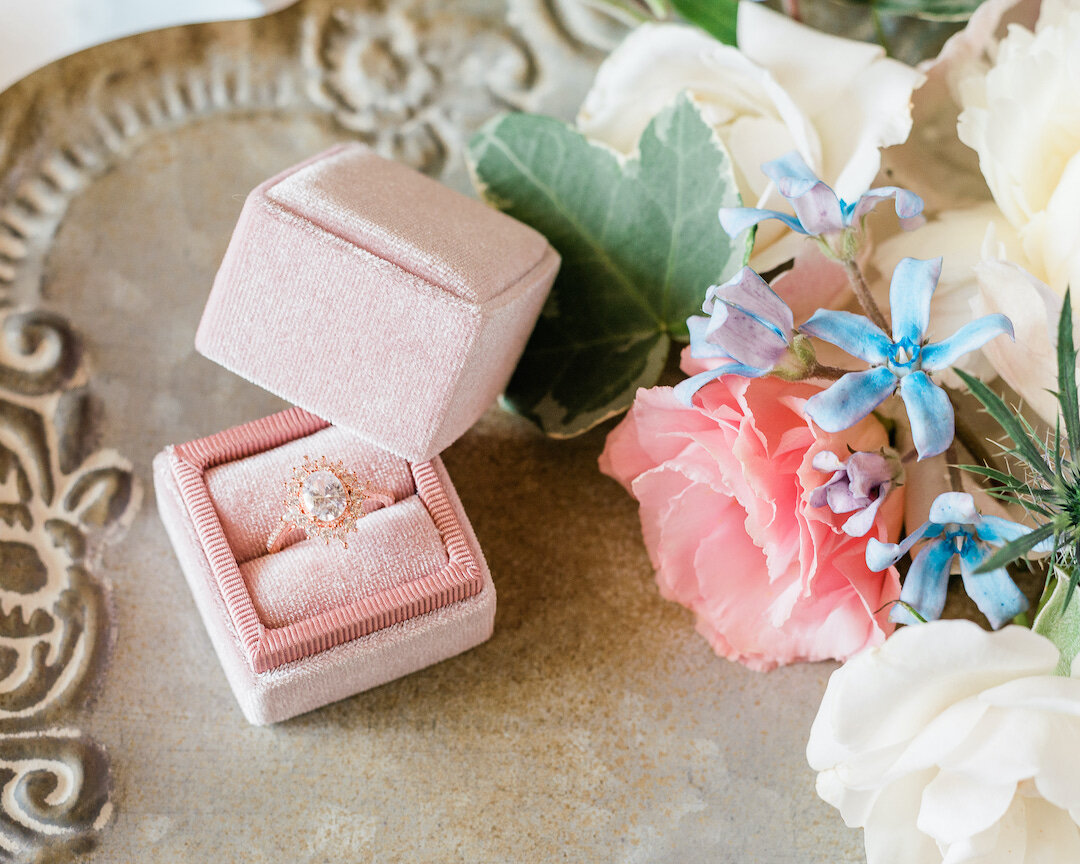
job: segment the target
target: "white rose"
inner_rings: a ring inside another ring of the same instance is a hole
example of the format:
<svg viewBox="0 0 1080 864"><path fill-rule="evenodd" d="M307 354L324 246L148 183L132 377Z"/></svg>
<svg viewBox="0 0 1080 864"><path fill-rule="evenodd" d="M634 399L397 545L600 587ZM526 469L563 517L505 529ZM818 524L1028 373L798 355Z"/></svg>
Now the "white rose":
<svg viewBox="0 0 1080 864"><path fill-rule="evenodd" d="M1057 389L1057 365L1056 336L1063 300L1045 284L1021 267L1000 257L985 259L974 268L979 290L971 303L975 314L1001 313L1010 318L1014 327L1015 340L1006 345L986 345L982 351L998 373L1023 399L1025 404L1049 424L1054 424L1059 412L1059 403L1054 393Z"/></svg>
<svg viewBox="0 0 1080 864"><path fill-rule="evenodd" d="M881 166L880 147L904 142L911 129L910 95L923 76L907 65L887 58L881 47L824 34L756 4L742 3L738 19L738 49L720 43L696 28L670 24L640 26L604 61L581 109L577 124L584 133L625 153L632 152L649 121L682 91L689 91L730 152L745 205L791 211L760 169L761 164L796 149L811 168L845 200L854 201L869 188ZM753 264L764 271L794 256L794 234L773 220L758 228Z"/></svg>
<svg viewBox="0 0 1080 864"><path fill-rule="evenodd" d="M1053 427L1058 412L1056 370L1056 332L1062 297L1070 282L1080 286L1080 104L1074 96L1080 86L1080 69L1075 60L1080 47L1080 2L1073 0L985 0L962 31L948 41L938 58L922 67L929 78L914 98L915 129L907 142L884 153L894 182L920 194L927 203L927 228L883 245L892 255L904 248L918 257L941 255L952 264L950 277L940 283L933 302L961 315L967 305L971 317L997 311L1012 318L1016 340L996 340L981 350L993 368L1022 398L1024 405Z"/></svg>
<svg viewBox="0 0 1080 864"><path fill-rule="evenodd" d="M806 755L818 774L818 795L838 809L849 827L864 827L867 864L1074 864L1080 860L1080 681L1075 663L1072 678L1053 675L1060 654L1052 642L1028 629L1012 626L992 634L967 621L948 620L902 628L882 646L862 652L833 674L811 732Z"/></svg>
<svg viewBox="0 0 1080 864"><path fill-rule="evenodd" d="M1026 269L1061 295L1070 283L1080 287L1080 102L1077 98L1080 86L1080 2L1043 2L1035 30L1013 25L994 50L996 57L988 72L974 63L969 74L958 73L957 91L962 109L958 125L959 139L977 152L981 171L999 209L1020 237Z"/></svg>

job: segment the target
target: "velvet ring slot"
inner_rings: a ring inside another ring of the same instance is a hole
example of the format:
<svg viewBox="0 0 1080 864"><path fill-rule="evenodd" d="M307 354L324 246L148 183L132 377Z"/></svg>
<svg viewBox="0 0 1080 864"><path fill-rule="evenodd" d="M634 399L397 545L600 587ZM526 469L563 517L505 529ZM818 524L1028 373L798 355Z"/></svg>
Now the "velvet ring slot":
<svg viewBox="0 0 1080 864"><path fill-rule="evenodd" d="M430 462L410 464L418 499L444 546L444 563L431 572L356 597L355 601L286 623L281 617L270 614L265 622L242 570L252 570L251 562L239 562L229 544L205 480L205 473L213 467L276 448L287 442L316 433L330 425L298 408L174 448L170 465L217 582L231 622L255 672L263 672L477 594L483 586L479 568L444 489ZM384 509L383 516L389 516L401 503ZM262 556L263 560L281 556L283 552ZM327 547L320 541L308 540L304 543ZM375 521L376 512L364 519Z"/></svg>

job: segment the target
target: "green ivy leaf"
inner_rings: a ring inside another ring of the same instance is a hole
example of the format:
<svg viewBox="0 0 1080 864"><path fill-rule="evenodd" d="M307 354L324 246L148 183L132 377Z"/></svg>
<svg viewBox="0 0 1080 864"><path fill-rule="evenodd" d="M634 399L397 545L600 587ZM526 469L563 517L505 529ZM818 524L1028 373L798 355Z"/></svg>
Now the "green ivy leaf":
<svg viewBox="0 0 1080 864"><path fill-rule="evenodd" d="M1070 675L1073 660L1080 651L1080 603L1067 602L1070 579L1059 572L1054 579L1054 584L1050 595L1040 610L1031 628L1051 640L1058 647L1061 654L1059 664L1056 672L1060 675Z"/></svg>
<svg viewBox="0 0 1080 864"><path fill-rule="evenodd" d="M483 198L544 234L563 257L562 266L552 292L504 397L504 405L532 420L554 437L574 436L629 408L637 389L655 384L666 362L672 338L687 341L686 317L699 312L707 286L729 279L749 258L752 237L734 243L719 225L718 208L741 205L729 154L688 97L683 96L653 119L640 139L640 155L627 159L553 118L517 113L494 119L478 131L469 144L469 162Z"/></svg>
<svg viewBox="0 0 1080 864"><path fill-rule="evenodd" d="M686 21L697 26L727 45L736 45L736 31L738 0L671 0L672 7Z"/></svg>

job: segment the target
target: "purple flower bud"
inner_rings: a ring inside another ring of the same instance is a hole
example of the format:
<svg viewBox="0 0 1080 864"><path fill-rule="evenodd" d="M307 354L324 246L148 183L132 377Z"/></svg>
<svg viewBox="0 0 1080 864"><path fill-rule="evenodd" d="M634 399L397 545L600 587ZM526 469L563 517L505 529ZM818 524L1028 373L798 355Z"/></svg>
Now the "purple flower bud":
<svg viewBox="0 0 1080 864"><path fill-rule="evenodd" d="M694 316L688 320L691 338L691 355L701 359L727 356L742 364L761 370L770 370L784 357L793 334L794 322L791 310L760 276L745 266L736 276L722 285L709 287L703 309L710 317Z"/></svg>
<svg viewBox="0 0 1080 864"><path fill-rule="evenodd" d="M812 465L817 471L833 471L831 479L811 492L809 502L812 507L827 507L835 514L853 514L841 527L848 536L859 537L866 535L872 527L878 511L891 490L898 467L897 461L879 452L860 451L852 454L845 462L830 451L822 451L815 455Z"/></svg>

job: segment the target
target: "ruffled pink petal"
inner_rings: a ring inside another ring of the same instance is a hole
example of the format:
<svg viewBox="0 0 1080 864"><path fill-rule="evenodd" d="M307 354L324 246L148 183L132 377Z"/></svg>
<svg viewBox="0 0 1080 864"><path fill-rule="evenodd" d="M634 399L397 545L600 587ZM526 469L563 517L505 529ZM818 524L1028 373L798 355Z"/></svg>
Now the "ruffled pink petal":
<svg viewBox="0 0 1080 864"><path fill-rule="evenodd" d="M768 378L752 380L730 377L707 383L689 408L676 400L668 387L640 391L628 417L610 434L601 462L602 469L628 487L639 502L642 530L662 595L693 610L699 630L718 654L760 670L800 661L847 657L867 646L879 644L892 629L881 607L900 594L896 570L872 574L865 565L865 541L843 533L844 517L809 504L812 493L829 477L813 467L814 458L825 451L875 450L887 444L885 430L872 416L846 432L830 435L816 428L804 415L805 402L821 388ZM887 542L898 538L902 510L902 491L885 499L869 533Z"/></svg>

